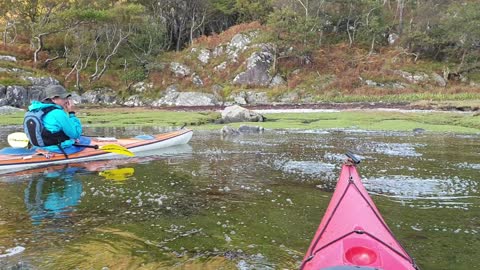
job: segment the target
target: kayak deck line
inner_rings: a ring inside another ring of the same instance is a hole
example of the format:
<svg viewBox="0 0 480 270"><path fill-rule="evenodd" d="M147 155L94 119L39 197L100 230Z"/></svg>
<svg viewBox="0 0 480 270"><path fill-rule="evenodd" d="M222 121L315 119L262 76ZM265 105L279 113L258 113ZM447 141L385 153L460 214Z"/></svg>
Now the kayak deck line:
<svg viewBox="0 0 480 270"><path fill-rule="evenodd" d="M384 220L362 183L354 164L350 162L344 164L334 192L327 209L300 267L301 270L314 269L327 269L344 266L344 270L356 267L376 267L370 269L419 269L413 259L398 241Z"/></svg>
<svg viewBox="0 0 480 270"><path fill-rule="evenodd" d="M373 211L377 218L388 232L390 233L391 237L395 238L395 237L389 228L385 223L379 214L376 210L376 208L373 208L369 201L367 200L353 180L351 173L352 166L349 166L349 170L350 176L349 175L348 185L341 197L339 202L337 203L335 208L332 214L329 218L326 225L317 239L314 245L316 245L325 231L333 216L333 215L339 207L340 203L346 194L350 185L353 185L356 190ZM321 250L330 245L354 233L361 234L365 234L373 238L382 244L389 248L400 256L408 260L412 259L406 256L389 245L368 232L360 228L358 228L353 230L345 235L340 237L321 247L311 252L313 253L309 256L313 256ZM406 253L405 249L402 251Z"/></svg>

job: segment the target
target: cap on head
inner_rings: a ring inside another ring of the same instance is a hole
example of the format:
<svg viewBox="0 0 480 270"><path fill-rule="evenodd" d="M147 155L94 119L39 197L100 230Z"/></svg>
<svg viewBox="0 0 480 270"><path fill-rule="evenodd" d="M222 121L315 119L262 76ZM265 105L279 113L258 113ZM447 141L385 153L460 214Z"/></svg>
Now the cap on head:
<svg viewBox="0 0 480 270"><path fill-rule="evenodd" d="M55 98L53 97L67 98L72 95L69 93L68 93L64 87L60 85L50 85L45 88L45 94L46 98Z"/></svg>

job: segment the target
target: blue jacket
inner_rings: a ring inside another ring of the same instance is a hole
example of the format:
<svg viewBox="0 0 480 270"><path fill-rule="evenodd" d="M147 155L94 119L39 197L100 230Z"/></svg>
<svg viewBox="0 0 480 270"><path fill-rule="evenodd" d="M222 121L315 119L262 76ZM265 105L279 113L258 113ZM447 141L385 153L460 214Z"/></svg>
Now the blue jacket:
<svg viewBox="0 0 480 270"><path fill-rule="evenodd" d="M64 148L72 146L75 142L75 139L79 139L82 133L82 126L80 120L73 113L69 114L66 113L61 106L51 103L43 103L39 101L34 100L27 110L32 110L41 109L53 106L57 107L58 109L53 110L46 114L43 118L43 123L45 128L50 131L54 133L55 132L63 131L71 139L66 141L62 142L61 146ZM49 151L53 150L54 151L58 151L58 146L52 145L41 148Z"/></svg>

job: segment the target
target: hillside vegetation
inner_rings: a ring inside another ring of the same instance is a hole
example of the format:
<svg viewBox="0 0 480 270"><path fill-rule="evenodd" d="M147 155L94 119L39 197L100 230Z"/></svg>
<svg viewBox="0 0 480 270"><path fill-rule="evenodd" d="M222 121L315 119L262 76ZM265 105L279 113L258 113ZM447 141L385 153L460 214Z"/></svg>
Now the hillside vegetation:
<svg viewBox="0 0 480 270"><path fill-rule="evenodd" d="M149 87L142 95L154 97L162 96L170 85L176 85L180 91L210 92L224 99L243 91L266 92L270 100L309 103L324 101L377 101L408 102L422 100L480 100L480 27L480 3L476 1L357 0L353 1L264 0L214 0L182 1L178 0L158 1L151 0L131 1L30 1L14 4L9 0L0 0L0 22L3 35L0 55L16 56L17 62L0 61L0 85L22 85L26 83L10 70L23 69L37 76L53 76L68 87L81 93L93 89L110 88L125 96L135 94L137 82L145 82ZM266 51L269 55L267 71L269 81L278 78L279 83L271 84L236 82L238 75L249 70L248 62L257 53ZM228 50L239 33L250 43L236 51ZM180 76L172 68L172 62L188 68L189 72ZM200 59L205 51L210 55L207 60Z"/></svg>

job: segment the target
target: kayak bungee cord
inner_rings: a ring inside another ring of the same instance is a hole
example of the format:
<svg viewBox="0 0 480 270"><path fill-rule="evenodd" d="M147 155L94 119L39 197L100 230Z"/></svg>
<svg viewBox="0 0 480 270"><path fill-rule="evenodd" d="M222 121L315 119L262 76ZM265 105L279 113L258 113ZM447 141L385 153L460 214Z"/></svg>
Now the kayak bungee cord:
<svg viewBox="0 0 480 270"><path fill-rule="evenodd" d="M315 248L324 233L333 217L339 206L341 201L342 201L348 190L348 188L346 188L343 193L335 207L332 213L328 219L320 234L315 241L315 243L311 246ZM304 265L313 258L318 251L326 247L339 240L339 239L333 241L314 251L312 250L307 260L305 260L300 268L301 269L303 269ZM342 236L340 239L345 237L346 236Z"/></svg>

